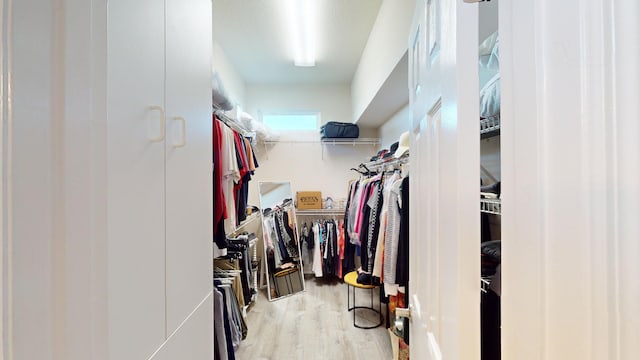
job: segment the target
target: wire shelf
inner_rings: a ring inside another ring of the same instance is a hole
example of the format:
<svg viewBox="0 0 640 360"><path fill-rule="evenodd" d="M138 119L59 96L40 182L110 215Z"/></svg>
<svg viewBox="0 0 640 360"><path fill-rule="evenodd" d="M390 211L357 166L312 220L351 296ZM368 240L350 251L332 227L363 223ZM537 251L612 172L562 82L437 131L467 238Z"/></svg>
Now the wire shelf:
<svg viewBox="0 0 640 360"><path fill-rule="evenodd" d="M481 212L490 214L501 215L501 200L499 199L480 199L480 202Z"/></svg>
<svg viewBox="0 0 640 360"><path fill-rule="evenodd" d="M328 139L321 139L321 143L327 145L379 145L381 141L379 138L356 138L352 139L330 138L332 139L326 138Z"/></svg>
<svg viewBox="0 0 640 360"><path fill-rule="evenodd" d="M494 117L486 118L480 120L480 134L482 138L492 137L498 135L500 132L500 119L498 115Z"/></svg>
<svg viewBox="0 0 640 360"><path fill-rule="evenodd" d="M296 215L299 216L335 216L344 215L345 211L345 209L316 209L312 210L296 210Z"/></svg>

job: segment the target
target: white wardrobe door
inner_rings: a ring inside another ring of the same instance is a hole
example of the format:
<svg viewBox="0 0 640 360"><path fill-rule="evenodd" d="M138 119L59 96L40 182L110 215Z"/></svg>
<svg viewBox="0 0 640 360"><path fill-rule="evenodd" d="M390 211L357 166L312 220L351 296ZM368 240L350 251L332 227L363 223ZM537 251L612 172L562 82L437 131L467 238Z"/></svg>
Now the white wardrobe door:
<svg viewBox="0 0 640 360"><path fill-rule="evenodd" d="M2 129L2 161L2 247L2 288L3 318L2 357L9 358L8 353L13 352L12 359L33 359L50 360L55 358L55 338L52 333L56 323L55 311L60 309L56 289L62 268L54 255L57 244L63 243L64 226L65 214L55 210L65 209L56 202L65 195L56 194L63 171L56 166L63 151L54 151L65 145L55 137L65 125L61 117L56 118L58 101L51 89L61 89L55 81L61 79L54 73L55 39L51 32L54 27L53 4L46 1L12 2L12 13L7 11L8 2L0 1L2 17L0 27L1 77L0 105ZM13 305L12 313L8 305L11 301ZM12 130L8 130L10 123L14 124ZM7 65L12 61L12 69Z"/></svg>
<svg viewBox="0 0 640 360"><path fill-rule="evenodd" d="M164 156L163 126L164 78L164 2L160 0L110 0L108 7L108 224L108 265L109 339L110 359L147 359L166 340L165 299Z"/></svg>
<svg viewBox="0 0 640 360"><path fill-rule="evenodd" d="M167 324L170 335L212 290L212 171L211 62L211 0L184 1L180 0L167 0L166 45L166 101L167 107L166 178Z"/></svg>

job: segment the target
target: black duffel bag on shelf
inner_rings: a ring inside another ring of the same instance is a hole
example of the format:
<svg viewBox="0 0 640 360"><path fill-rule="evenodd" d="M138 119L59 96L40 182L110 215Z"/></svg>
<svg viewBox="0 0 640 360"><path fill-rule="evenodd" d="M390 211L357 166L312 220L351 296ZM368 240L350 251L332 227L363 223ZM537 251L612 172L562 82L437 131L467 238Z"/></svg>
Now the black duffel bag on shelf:
<svg viewBox="0 0 640 360"><path fill-rule="evenodd" d="M331 121L322 126L320 131L322 139L347 138L359 138L359 129L357 125L352 123L348 123L336 122Z"/></svg>

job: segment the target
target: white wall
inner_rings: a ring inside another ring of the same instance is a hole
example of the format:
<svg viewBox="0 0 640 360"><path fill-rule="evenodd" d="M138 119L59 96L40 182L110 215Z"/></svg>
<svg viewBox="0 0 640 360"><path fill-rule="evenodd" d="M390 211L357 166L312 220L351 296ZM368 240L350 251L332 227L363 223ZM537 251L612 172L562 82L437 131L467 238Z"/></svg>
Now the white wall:
<svg viewBox="0 0 640 360"><path fill-rule="evenodd" d="M350 90L348 85L248 85L246 89L246 103L245 110L259 120L259 111L321 111L321 122L334 121L349 122L351 118L351 105Z"/></svg>
<svg viewBox="0 0 640 360"><path fill-rule="evenodd" d="M261 187L261 197L260 195L261 208L273 208L279 205L282 205L283 201L288 198L293 200L293 193L289 182L283 182L281 183L274 183L274 185L278 184L276 187L264 186Z"/></svg>
<svg viewBox="0 0 640 360"><path fill-rule="evenodd" d="M411 116L409 103L398 111L379 128L379 132L381 140L380 148L389 148L390 145L399 140L401 134L411 129Z"/></svg>
<svg viewBox="0 0 640 360"><path fill-rule="evenodd" d="M353 105L352 120L359 119L380 88L393 70L406 51L415 2L410 0L384 0L380 8L379 13L368 40L352 82L351 93Z"/></svg>
<svg viewBox="0 0 640 360"><path fill-rule="evenodd" d="M498 31L499 0L494 0L486 2L479 4L479 44L490 35L496 31Z"/></svg>
<svg viewBox="0 0 640 360"><path fill-rule="evenodd" d="M246 100L245 96L246 88L245 82L228 58L222 47L218 43L214 41L213 46L213 64L214 72L217 71L229 96L232 103L244 106Z"/></svg>
<svg viewBox="0 0 640 360"><path fill-rule="evenodd" d="M492 176L498 180L501 180L501 168L500 145L500 137L496 136L488 139L484 139L480 141L481 164ZM481 174L484 184L491 184L493 181L488 178L485 174Z"/></svg>
<svg viewBox="0 0 640 360"><path fill-rule="evenodd" d="M260 166L256 171L256 175L250 184L249 205L259 205L257 185L259 181L291 181L293 197L297 191L321 191L323 197L331 196L334 200L347 197L348 181L355 178L357 174L349 169L356 166L365 161L378 151L375 146L329 145L323 145L319 143L296 143L285 142L274 145L269 145L266 153L261 144L257 149Z"/></svg>
<svg viewBox="0 0 640 360"><path fill-rule="evenodd" d="M267 152L262 144L256 148L259 165L250 187L249 204L259 205L257 185L259 181L290 181L293 192L309 190L317 190L322 192L324 197L328 195L334 198L346 197L348 180L356 173L349 169L370 158L377 150L376 146L328 145L319 144L319 133L314 142L301 143L283 142L268 146ZM321 111L321 122L334 121L349 122L351 114L351 104L350 89L348 85L320 85L316 86L296 85L248 85L247 90L247 111L257 118L260 111L288 110ZM360 137L377 137L376 129L360 129Z"/></svg>

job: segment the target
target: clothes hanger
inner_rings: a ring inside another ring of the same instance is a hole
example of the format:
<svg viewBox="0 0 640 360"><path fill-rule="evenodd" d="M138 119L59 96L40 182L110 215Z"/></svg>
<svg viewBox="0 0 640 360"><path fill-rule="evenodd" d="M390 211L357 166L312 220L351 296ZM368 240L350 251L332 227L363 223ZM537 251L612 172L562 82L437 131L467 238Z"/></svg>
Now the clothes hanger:
<svg viewBox="0 0 640 360"><path fill-rule="evenodd" d="M228 286L233 285L233 282L234 280L223 278L214 278L215 281L219 281L220 282L222 286Z"/></svg>
<svg viewBox="0 0 640 360"><path fill-rule="evenodd" d="M363 171L359 169L353 168L349 169L357 172L362 175L366 176L368 173L368 168L367 171ZM362 163L361 166L364 166Z"/></svg>
<svg viewBox="0 0 640 360"><path fill-rule="evenodd" d="M366 173L366 174L370 174L373 172L363 163L362 162L359 166L365 169Z"/></svg>
<svg viewBox="0 0 640 360"><path fill-rule="evenodd" d="M214 277L215 279L217 275L218 276L222 278L231 278L229 279L235 278L240 276L241 274L239 270L238 269L238 273L232 272L236 270L225 270L217 269L219 270L214 270Z"/></svg>

